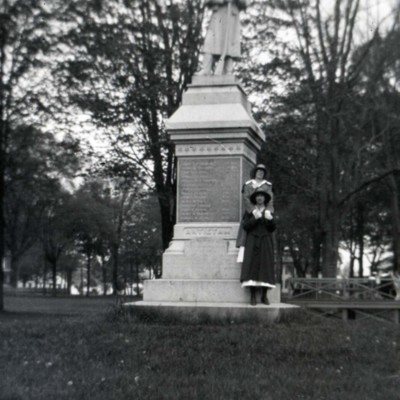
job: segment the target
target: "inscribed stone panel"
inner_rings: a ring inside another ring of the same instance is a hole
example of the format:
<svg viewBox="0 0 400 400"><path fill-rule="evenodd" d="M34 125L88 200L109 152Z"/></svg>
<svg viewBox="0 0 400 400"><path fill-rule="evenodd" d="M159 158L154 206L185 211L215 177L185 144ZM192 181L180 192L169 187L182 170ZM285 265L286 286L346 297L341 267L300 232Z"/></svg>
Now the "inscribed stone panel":
<svg viewBox="0 0 400 400"><path fill-rule="evenodd" d="M211 158L180 158L178 164L178 222L238 222L240 218L240 157L218 158L209 157Z"/></svg>

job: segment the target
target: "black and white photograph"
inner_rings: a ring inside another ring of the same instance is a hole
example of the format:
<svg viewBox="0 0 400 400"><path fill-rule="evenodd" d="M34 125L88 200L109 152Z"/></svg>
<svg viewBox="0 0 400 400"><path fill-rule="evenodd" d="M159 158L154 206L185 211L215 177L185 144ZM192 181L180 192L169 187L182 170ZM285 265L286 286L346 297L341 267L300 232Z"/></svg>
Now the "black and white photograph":
<svg viewBox="0 0 400 400"><path fill-rule="evenodd" d="M0 400L400 400L400 0L0 0Z"/></svg>

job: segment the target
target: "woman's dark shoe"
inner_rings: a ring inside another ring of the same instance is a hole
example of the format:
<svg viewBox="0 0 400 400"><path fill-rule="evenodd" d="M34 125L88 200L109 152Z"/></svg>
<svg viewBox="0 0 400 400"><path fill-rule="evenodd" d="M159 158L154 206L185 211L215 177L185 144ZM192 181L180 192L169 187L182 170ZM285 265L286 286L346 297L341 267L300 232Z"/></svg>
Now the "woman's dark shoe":
<svg viewBox="0 0 400 400"><path fill-rule="evenodd" d="M251 287L250 290L251 294L250 303L253 307L254 306L256 305L256 292L254 287Z"/></svg>
<svg viewBox="0 0 400 400"><path fill-rule="evenodd" d="M261 301L262 304L268 305L270 304L267 296L267 288L262 288Z"/></svg>
<svg viewBox="0 0 400 400"><path fill-rule="evenodd" d="M267 297L263 298L262 298L261 302L266 305L270 305L269 301Z"/></svg>

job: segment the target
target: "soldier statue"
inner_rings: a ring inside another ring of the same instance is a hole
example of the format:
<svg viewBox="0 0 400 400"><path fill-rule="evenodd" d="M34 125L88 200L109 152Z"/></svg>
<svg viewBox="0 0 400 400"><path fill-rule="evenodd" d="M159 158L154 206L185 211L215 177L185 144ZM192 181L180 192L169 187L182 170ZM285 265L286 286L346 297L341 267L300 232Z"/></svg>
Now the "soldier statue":
<svg viewBox="0 0 400 400"><path fill-rule="evenodd" d="M203 61L202 70L198 73L201 75L212 75L214 70L214 75L223 75L232 73L233 65L234 60L240 58L240 29L239 12L247 7L247 0L206 0L205 5L213 10L210 22L208 26L203 48Z"/></svg>

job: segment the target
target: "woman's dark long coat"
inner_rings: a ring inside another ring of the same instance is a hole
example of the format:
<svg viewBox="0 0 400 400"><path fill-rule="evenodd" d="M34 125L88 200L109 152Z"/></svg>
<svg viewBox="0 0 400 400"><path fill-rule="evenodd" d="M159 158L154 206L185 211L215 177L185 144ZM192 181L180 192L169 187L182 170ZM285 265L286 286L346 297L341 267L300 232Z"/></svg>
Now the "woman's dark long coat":
<svg viewBox="0 0 400 400"><path fill-rule="evenodd" d="M276 228L275 221L265 219L265 209L262 218L256 219L251 213L245 213L243 220L243 226L247 233L244 256L240 281L243 282L252 280L273 285L275 284L274 257L273 240L272 233Z"/></svg>
<svg viewBox="0 0 400 400"><path fill-rule="evenodd" d="M256 179L251 179L244 184L242 188L242 192L243 204L245 212L250 213L255 209L255 205L251 202L250 198L253 193L258 189L263 189L271 196L271 200L267 204L266 208L272 213L274 212L273 199L274 197L272 189L272 184L264 179L259 186L255 180ZM246 232L243 227L243 218L240 225L236 242L236 247L240 247L245 246L246 240Z"/></svg>

